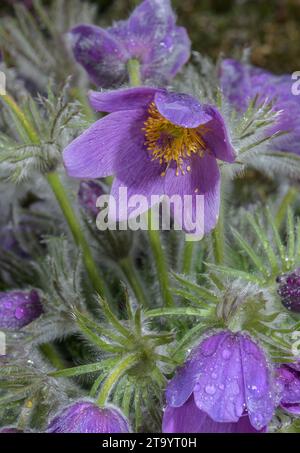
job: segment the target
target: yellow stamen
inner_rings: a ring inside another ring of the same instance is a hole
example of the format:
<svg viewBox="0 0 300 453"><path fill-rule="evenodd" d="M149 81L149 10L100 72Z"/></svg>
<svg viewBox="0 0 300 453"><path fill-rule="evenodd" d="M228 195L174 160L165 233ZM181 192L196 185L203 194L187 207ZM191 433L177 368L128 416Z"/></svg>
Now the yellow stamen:
<svg viewBox="0 0 300 453"><path fill-rule="evenodd" d="M177 165L176 174L178 177L179 171L184 175L185 173L183 167L185 159L189 159L193 155L197 155L203 158L204 152L208 149L203 139L203 135L208 129L204 126L199 126L195 128L187 128L173 124L167 119L162 116L153 102L149 105L149 118L145 121L143 130L145 133L145 145L152 155L152 160L159 160L161 165L165 165L167 169L173 160ZM191 166L188 165L185 170L191 172ZM161 176L165 176L167 170L164 170Z"/></svg>

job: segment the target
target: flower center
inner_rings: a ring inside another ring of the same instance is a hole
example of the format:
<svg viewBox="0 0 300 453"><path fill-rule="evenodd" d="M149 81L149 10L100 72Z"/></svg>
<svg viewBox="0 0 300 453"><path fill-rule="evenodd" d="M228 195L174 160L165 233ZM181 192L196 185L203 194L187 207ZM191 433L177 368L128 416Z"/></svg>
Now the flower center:
<svg viewBox="0 0 300 453"><path fill-rule="evenodd" d="M204 126L199 126L195 128L187 128L173 124L167 119L162 116L153 101L149 107L148 111L149 115L148 119L145 121L143 130L146 138L145 144L152 155L152 160L159 160L160 164L166 166L161 175L165 177L166 171L173 161L176 165L176 177L180 172L185 176L185 171L190 172L192 168L188 164L184 170L184 161L193 155L197 155L203 157L204 153L208 148L202 136L209 130Z"/></svg>

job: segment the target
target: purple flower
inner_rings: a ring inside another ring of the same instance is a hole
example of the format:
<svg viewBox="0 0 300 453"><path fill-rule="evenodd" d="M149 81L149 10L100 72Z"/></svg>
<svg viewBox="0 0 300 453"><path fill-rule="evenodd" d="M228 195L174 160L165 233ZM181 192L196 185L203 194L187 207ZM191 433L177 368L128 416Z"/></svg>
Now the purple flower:
<svg viewBox="0 0 300 453"><path fill-rule="evenodd" d="M12 330L19 329L27 325L40 316L43 312L43 310L38 293L34 290L30 292L16 291L4 292L0 293L0 328Z"/></svg>
<svg viewBox="0 0 300 453"><path fill-rule="evenodd" d="M163 421L163 432L252 432L265 430L273 415L276 405L275 385L264 353L259 346L245 334L222 331L207 338L194 349L186 363L177 373L168 386L166 392L167 406Z"/></svg>
<svg viewBox="0 0 300 453"><path fill-rule="evenodd" d="M278 379L279 384L282 386L282 397L280 403L281 407L286 411L294 415L300 416L300 362L296 364L286 364L281 366L277 369Z"/></svg>
<svg viewBox="0 0 300 453"><path fill-rule="evenodd" d="M104 192L102 188L98 183L91 181L83 181L80 185L79 193L78 194L79 202L82 207L88 216L95 218L99 211L96 206L97 198L102 195Z"/></svg>
<svg viewBox="0 0 300 453"><path fill-rule="evenodd" d="M71 44L75 58L86 70L91 80L97 85L106 88L122 84L128 80L127 62L132 59L139 60L141 67L142 81L153 79L160 83L173 78L190 57L190 41L184 28L176 26L176 18L172 10L169 0L144 0L133 12L127 21L121 21L106 29L90 25L78 25L70 31Z"/></svg>
<svg viewBox="0 0 300 453"><path fill-rule="evenodd" d="M196 203L197 195L204 195L204 231L209 232L216 224L219 212L220 194L220 175L217 159L229 162L234 162L234 154L223 118L215 107L201 104L194 98L186 94L173 93L153 88L142 87L136 88L122 89L110 92L91 92L90 97L91 103L95 110L111 113L99 120L66 148L64 152L64 163L69 175L78 178L96 178L116 175L111 194L117 201L119 196L119 188L126 187L129 197L139 195L146 197L149 208L153 205L153 195L179 196L183 200L184 195L189 195L192 201L186 209L187 218L195 220ZM128 220L133 214L134 208L122 206L117 215L117 221ZM174 218L182 225L182 212L174 211ZM186 224L182 226L186 231L193 232Z"/></svg>
<svg viewBox="0 0 300 453"><path fill-rule="evenodd" d="M273 101L273 110L281 113L277 121L268 129L268 134L273 134L277 132L285 132L287 133L273 140L271 145L273 150L285 151L300 154L300 124L299 120L300 114L300 100L299 96L295 96L292 91L293 81L289 74L278 76L259 68L243 64L241 62L231 59L227 59L222 62L220 78L223 92L227 98L234 106L238 111L245 111L250 101L257 96L260 103L267 101Z"/></svg>
<svg viewBox="0 0 300 453"><path fill-rule="evenodd" d="M63 409L50 423L47 429L47 433L129 433L129 427L128 422L118 409L112 407L100 408L92 402L85 400L81 400Z"/></svg>
<svg viewBox="0 0 300 453"><path fill-rule="evenodd" d="M281 298L282 304L288 309L294 312L300 312L300 268L296 268L293 272L283 275L277 278L277 283L279 284L278 289L278 293Z"/></svg>
<svg viewBox="0 0 300 453"><path fill-rule="evenodd" d="M8 433L11 434L19 433L23 433L23 431L18 429L14 427L4 427L0 429L0 434Z"/></svg>

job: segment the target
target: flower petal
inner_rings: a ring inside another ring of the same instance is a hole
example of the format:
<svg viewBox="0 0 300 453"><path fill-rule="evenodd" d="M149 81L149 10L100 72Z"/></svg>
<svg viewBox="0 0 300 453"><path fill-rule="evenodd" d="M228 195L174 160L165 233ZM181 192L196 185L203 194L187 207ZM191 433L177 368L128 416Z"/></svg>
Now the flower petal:
<svg viewBox="0 0 300 453"><path fill-rule="evenodd" d="M127 73L125 64L129 57L126 51L119 40L115 37L109 34L109 32L99 27L91 25L86 25L82 24L77 26L70 31L68 35L70 39L72 48L76 61L84 67L93 83L104 88L120 84L127 80Z"/></svg>
<svg viewBox="0 0 300 453"><path fill-rule="evenodd" d="M239 337L229 332L215 335L222 339L219 344L219 346L213 355L206 357L202 354L201 359L202 363L201 370L194 388L194 394L195 402L199 409L205 412L216 422L237 422L244 412L245 404L243 382L243 372L240 358Z"/></svg>
<svg viewBox="0 0 300 453"><path fill-rule="evenodd" d="M279 382L282 386L282 396L280 404L283 408L289 412L296 414L300 414L300 372L286 365L284 365L277 369L277 371Z"/></svg>
<svg viewBox="0 0 300 453"><path fill-rule="evenodd" d="M208 130L204 135L205 142L210 150L216 157L218 159L228 162L234 162L235 158L235 153L233 148L231 145L230 140L224 120L218 110L214 107L206 105L204 108L206 112L213 119L205 126Z"/></svg>
<svg viewBox="0 0 300 453"><path fill-rule="evenodd" d="M276 403L276 397L274 393L274 389L275 387L272 378L271 371L268 364L263 350L248 337L245 335L240 335L240 350L243 372L245 399L250 420L252 425L258 430L259 430L268 425L274 414Z"/></svg>
<svg viewBox="0 0 300 453"><path fill-rule="evenodd" d="M258 433L252 426L247 416L243 416L235 423L219 423L214 421L204 412L199 409L195 403L192 395L187 402L183 406L176 408L169 406L168 405L164 413L162 431L164 433Z"/></svg>
<svg viewBox="0 0 300 453"><path fill-rule="evenodd" d="M79 178L94 178L105 177L114 174L116 168L122 166L122 163L127 161L128 154L132 146L136 151L135 140L137 136L140 144L140 137L144 138L140 132L143 122L145 112L140 110L130 111L115 112L99 120L86 131L71 143L64 151L63 158L66 169L69 176ZM136 127L138 123L141 127Z"/></svg>
<svg viewBox="0 0 300 453"><path fill-rule="evenodd" d="M136 88L130 88L104 92L90 91L89 94L90 104L95 111L104 112L108 113L125 110L134 110L146 107L152 102L156 93L162 91L156 88L146 87L138 87Z"/></svg>
<svg viewBox="0 0 300 453"><path fill-rule="evenodd" d="M174 124L184 127L191 128L195 128L203 124L205 124L213 118L210 115L206 113L203 106L193 97L187 94L166 92L156 93L154 101L159 112L167 119Z"/></svg>
<svg viewBox="0 0 300 453"><path fill-rule="evenodd" d="M192 198L192 203L185 202L185 211L174 211L174 216L179 224L182 225L187 232L194 233L193 228L199 230L204 228L204 233L210 232L215 226L218 219L220 203L220 174L216 159L208 154L206 154L201 158L198 156L192 158L189 164L191 171L187 172L183 175L179 172L178 177L176 174L176 168L171 167L167 170L165 178L165 194L170 196L175 195L179 195L184 203L184 196L189 194ZM196 219L199 209L197 211L197 196L204 195L204 219L200 218Z"/></svg>
<svg viewBox="0 0 300 453"><path fill-rule="evenodd" d="M204 361L214 356L219 347L227 336L227 332L222 332L207 338L201 344L194 348L186 362L182 367L178 369L173 379L169 383L166 390L166 398L168 406L177 407L182 406L189 398L193 391L199 375L202 369Z"/></svg>

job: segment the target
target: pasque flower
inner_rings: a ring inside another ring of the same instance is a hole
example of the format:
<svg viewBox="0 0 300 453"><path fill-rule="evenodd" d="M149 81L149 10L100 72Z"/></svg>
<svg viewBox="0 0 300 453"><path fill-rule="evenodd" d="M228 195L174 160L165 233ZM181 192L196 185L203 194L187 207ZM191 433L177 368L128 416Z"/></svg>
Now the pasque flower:
<svg viewBox="0 0 300 453"><path fill-rule="evenodd" d="M75 59L84 67L92 81L98 86L106 88L122 84L128 80L127 64L130 59L138 60L141 66L141 74L143 81L153 79L159 83L173 78L189 58L191 45L185 29L176 25L176 19L171 7L170 0L144 0L133 12L128 20L115 23L112 27L105 29L96 26L81 24L72 29L69 34Z"/></svg>
<svg viewBox="0 0 300 453"><path fill-rule="evenodd" d="M100 408L92 402L87 400L80 400L63 409L50 423L47 429L47 433L129 433L129 427L128 422L118 409L111 406L103 408Z"/></svg>
<svg viewBox="0 0 300 453"><path fill-rule="evenodd" d="M19 291L0 292L0 328L15 330L24 327L40 316L43 312L43 310L38 293L34 290L29 292Z"/></svg>
<svg viewBox="0 0 300 453"><path fill-rule="evenodd" d="M252 432L265 430L273 415L276 404L275 389L274 381L263 350L246 334L227 331L222 331L206 338L194 349L184 366L179 370L169 384L166 391L167 407L164 414L163 423L163 432Z"/></svg>
<svg viewBox="0 0 300 453"><path fill-rule="evenodd" d="M139 87L106 92L91 92L90 101L95 110L111 113L99 120L66 148L63 155L65 167L70 177L83 178L96 178L116 175L111 193L117 201L120 187L126 187L128 191L128 198L134 195L142 195L146 197L150 208L153 200L152 195L177 195L182 198L186 195L190 195L193 201L190 206L189 218L194 218L197 195L204 195L204 229L206 233L215 226L218 217L220 197L220 174L217 159L229 162L234 161L234 154L223 118L215 107L202 104L192 96L149 87ZM125 220L131 216L133 209L129 208L118 212L118 220Z"/></svg>
<svg viewBox="0 0 300 453"><path fill-rule="evenodd" d="M279 383L282 385L282 395L280 403L281 407L286 411L293 415L300 416L300 362L293 364L285 364L281 366L277 369Z"/></svg>
<svg viewBox="0 0 300 453"><path fill-rule="evenodd" d="M223 92L229 101L240 111L245 111L250 101L256 97L259 103L266 101L272 101L274 111L281 112L276 122L272 125L268 131L269 135L279 132L285 133L272 141L271 146L273 150L284 151L300 154L300 124L299 120L300 114L300 97L293 94L292 87L294 82L289 74L278 76L259 68L231 59L225 59L222 63L220 77Z"/></svg>
<svg viewBox="0 0 300 453"><path fill-rule="evenodd" d="M278 293L284 306L291 311L299 313L300 311L300 268L296 268L293 272L277 277L278 289Z"/></svg>

